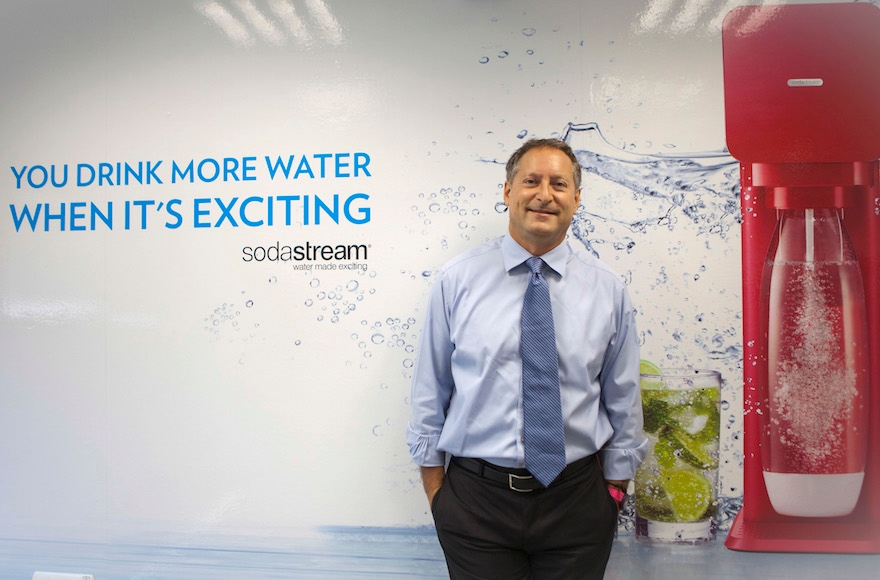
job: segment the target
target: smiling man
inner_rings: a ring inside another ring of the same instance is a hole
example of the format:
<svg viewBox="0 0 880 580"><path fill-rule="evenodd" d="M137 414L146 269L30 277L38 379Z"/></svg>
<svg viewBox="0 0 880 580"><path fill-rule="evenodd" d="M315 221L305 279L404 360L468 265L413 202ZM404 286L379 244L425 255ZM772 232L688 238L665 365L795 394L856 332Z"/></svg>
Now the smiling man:
<svg viewBox="0 0 880 580"><path fill-rule="evenodd" d="M626 487L646 453L639 392L639 355L633 310L622 279L595 258L565 241L567 232L580 202L581 169L570 147L563 140L548 139L527 141L508 161L503 197L509 211L508 234L465 252L443 266L433 287L422 333L412 388L412 419L406 432L411 453L420 473L452 579L602 579L609 556L619 509Z"/></svg>

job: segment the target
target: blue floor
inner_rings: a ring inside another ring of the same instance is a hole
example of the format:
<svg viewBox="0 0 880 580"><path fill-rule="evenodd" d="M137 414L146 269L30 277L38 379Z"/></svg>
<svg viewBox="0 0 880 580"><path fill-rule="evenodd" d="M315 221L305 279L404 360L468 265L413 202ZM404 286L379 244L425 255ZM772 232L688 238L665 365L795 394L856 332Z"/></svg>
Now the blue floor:
<svg viewBox="0 0 880 580"><path fill-rule="evenodd" d="M880 578L880 555L760 553L731 551L724 547L724 535L720 535L714 542L700 546L668 546L646 545L636 541L633 535L621 535L615 543L605 578L609 580L633 579L684 580L714 578L723 579L798 579L802 580L857 579L862 580Z"/></svg>
<svg viewBox="0 0 880 580"><path fill-rule="evenodd" d="M93 574L97 580L130 579L156 580L227 579L322 579L447 578L442 553L431 528L333 528L318 532L310 538L259 540L243 538L199 545L172 542L145 544L31 541L0 539L0 579L30 579L35 570ZM714 578L808 579L851 578L866 579L880 577L880 555L784 554L738 552L725 549L723 532L714 542L700 546L654 546L639 543L631 533L622 532L615 542L605 580L634 579L680 580Z"/></svg>

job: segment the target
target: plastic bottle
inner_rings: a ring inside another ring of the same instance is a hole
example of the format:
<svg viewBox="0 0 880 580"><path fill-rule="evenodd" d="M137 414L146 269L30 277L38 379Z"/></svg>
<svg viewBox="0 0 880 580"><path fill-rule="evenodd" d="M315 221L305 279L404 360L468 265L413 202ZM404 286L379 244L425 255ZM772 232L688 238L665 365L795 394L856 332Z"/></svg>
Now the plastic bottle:
<svg viewBox="0 0 880 580"><path fill-rule="evenodd" d="M842 516L852 512L858 500L864 476L868 429L867 407L868 365L866 308L861 272L841 216L841 208L779 209L779 219L764 268L761 297L763 313L767 326L767 374L761 413L764 479L773 510L782 515L812 517Z"/></svg>

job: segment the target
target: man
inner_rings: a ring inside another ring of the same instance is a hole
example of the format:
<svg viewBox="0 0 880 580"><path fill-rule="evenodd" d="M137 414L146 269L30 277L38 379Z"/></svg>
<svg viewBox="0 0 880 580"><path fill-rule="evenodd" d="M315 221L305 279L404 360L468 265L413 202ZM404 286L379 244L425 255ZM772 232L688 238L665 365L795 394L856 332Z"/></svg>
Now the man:
<svg viewBox="0 0 880 580"><path fill-rule="evenodd" d="M418 463L451 579L602 579L609 555L623 493L646 452L639 389L639 355L633 310L622 280L590 254L570 246L565 237L580 200L581 169L570 147L561 140L529 140L508 160L504 196L509 215L508 234L457 256L442 268L430 296L412 386L412 419L406 435L414 461ZM539 295L544 295L544 314L533 314ZM550 333L541 346L534 346L537 334Z"/></svg>

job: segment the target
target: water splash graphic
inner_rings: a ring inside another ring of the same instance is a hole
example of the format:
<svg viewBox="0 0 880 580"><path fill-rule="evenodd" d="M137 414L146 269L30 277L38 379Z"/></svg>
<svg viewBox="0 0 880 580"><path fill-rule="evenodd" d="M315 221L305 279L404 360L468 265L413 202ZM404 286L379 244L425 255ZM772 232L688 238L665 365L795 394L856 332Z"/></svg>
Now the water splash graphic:
<svg viewBox="0 0 880 580"><path fill-rule="evenodd" d="M725 151L708 152L678 156L634 153L613 146L605 139L596 123L569 124L562 135L562 139L570 143L583 170L604 180L621 186L632 192L633 199L641 202L644 215L621 215L622 207L616 207L613 214L598 214L582 205L579 209L572 225L572 233L593 255L599 256L589 235L594 231L593 222L598 220L621 225L634 234L645 234L654 228L666 228L672 230L681 218L696 224L698 236L715 235L726 240L732 227L737 229L740 223L738 162ZM628 237L625 244L618 240L613 244L616 249L631 251L635 241Z"/></svg>

